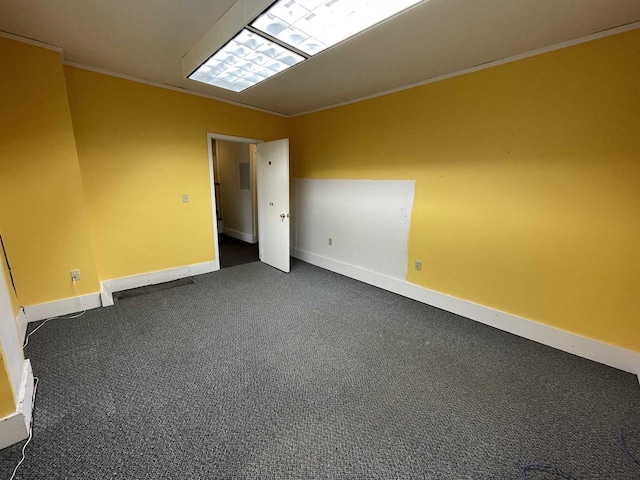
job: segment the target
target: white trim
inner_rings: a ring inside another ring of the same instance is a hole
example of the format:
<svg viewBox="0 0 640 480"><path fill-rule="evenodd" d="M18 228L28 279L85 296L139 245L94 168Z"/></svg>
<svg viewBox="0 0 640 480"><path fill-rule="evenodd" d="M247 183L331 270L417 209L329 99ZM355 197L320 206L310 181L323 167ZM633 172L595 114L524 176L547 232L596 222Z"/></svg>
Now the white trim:
<svg viewBox="0 0 640 480"><path fill-rule="evenodd" d="M263 140L241 137L227 135L212 133L208 133L207 136L210 142L211 138L212 139L225 141L239 143L247 143L252 144L263 143Z"/></svg>
<svg viewBox="0 0 640 480"><path fill-rule="evenodd" d="M210 192L212 211L213 239L215 253L214 251L215 259L215 270L220 270L220 260L219 237L218 227L217 208L215 190L215 178L213 158L213 139L219 139L220 136L216 136L213 134L209 133L207 134L208 152L209 178L210 182Z"/></svg>
<svg viewBox="0 0 640 480"><path fill-rule="evenodd" d="M257 235L252 235L248 233L242 232L232 229L223 226L222 232L226 235L237 239L246 242L253 244L257 243Z"/></svg>
<svg viewBox="0 0 640 480"><path fill-rule="evenodd" d="M3 353L4 359L4 366L11 384L12 399L16 401L23 375L23 369L24 355L21 341L18 337L19 333L15 313L12 307L11 294L6 280L10 277L4 275L5 272L4 261L0 261L0 349Z"/></svg>
<svg viewBox="0 0 640 480"><path fill-rule="evenodd" d="M522 53L476 65L471 67L410 84L369 95L337 103L311 110L295 114L288 115L288 118L293 118L352 104L399 92L463 75L509 63L573 46L610 36L640 28L640 21L616 27L598 32L582 37Z"/></svg>
<svg viewBox="0 0 640 480"><path fill-rule="evenodd" d="M100 288L101 302L103 307L105 307L114 305L113 295L112 297L113 292L110 289L105 283L104 281L100 281Z"/></svg>
<svg viewBox="0 0 640 480"><path fill-rule="evenodd" d="M18 331L19 339L21 344L24 342L26 334L27 326L28 321L23 307L21 307L18 312L16 316L16 324Z"/></svg>
<svg viewBox="0 0 640 480"><path fill-rule="evenodd" d="M251 243L257 243L259 234L258 221L258 211L257 196L257 145L250 145L250 184L252 219L252 229L254 233L255 241Z"/></svg>
<svg viewBox="0 0 640 480"><path fill-rule="evenodd" d="M32 305L24 307L27 322L33 322L49 318L67 315L85 310L96 308L101 306L100 295L99 291L93 293L71 297L50 302Z"/></svg>
<svg viewBox="0 0 640 480"><path fill-rule="evenodd" d="M219 270L219 265L214 261L200 263L173 268L149 272L130 276L101 281L101 291L99 295L102 299L102 305L105 306L113 305L112 293L137 288L142 286L159 284L187 277L208 273Z"/></svg>
<svg viewBox="0 0 640 480"><path fill-rule="evenodd" d="M581 357L589 359L631 373L640 374L640 352L636 352L588 338L540 323L429 289L401 280L389 277L351 265L345 264L326 257L291 248L292 256L309 263L358 280L415 300L465 317L496 328Z"/></svg>
<svg viewBox="0 0 640 480"><path fill-rule="evenodd" d="M62 61L63 65L90 71L97 73L156 87L196 96L248 109L281 117L288 118L289 116L278 112L269 110L243 103L225 99L216 96L187 89L187 88L171 85L115 72L108 70L68 61Z"/></svg>
<svg viewBox="0 0 640 480"><path fill-rule="evenodd" d="M27 438L30 430L33 407L33 400L34 380L30 362L29 360L25 360L23 364L23 373L18 400L15 412L1 419L0 420L0 449L3 449Z"/></svg>
<svg viewBox="0 0 640 480"><path fill-rule="evenodd" d="M61 57L63 57L64 50L60 47L43 42L33 39L9 33L10 32L2 31L0 29L0 37L1 37L38 47L54 51L60 54Z"/></svg>

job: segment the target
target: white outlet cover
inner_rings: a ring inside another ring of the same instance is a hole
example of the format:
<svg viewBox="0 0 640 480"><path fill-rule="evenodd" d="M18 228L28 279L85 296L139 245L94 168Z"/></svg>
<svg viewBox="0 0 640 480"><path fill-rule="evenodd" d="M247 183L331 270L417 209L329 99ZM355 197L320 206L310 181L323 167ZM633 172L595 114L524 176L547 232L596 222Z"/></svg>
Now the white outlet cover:
<svg viewBox="0 0 640 480"><path fill-rule="evenodd" d="M189 195L187 194L182 194L182 199L183 203L189 203Z"/></svg>

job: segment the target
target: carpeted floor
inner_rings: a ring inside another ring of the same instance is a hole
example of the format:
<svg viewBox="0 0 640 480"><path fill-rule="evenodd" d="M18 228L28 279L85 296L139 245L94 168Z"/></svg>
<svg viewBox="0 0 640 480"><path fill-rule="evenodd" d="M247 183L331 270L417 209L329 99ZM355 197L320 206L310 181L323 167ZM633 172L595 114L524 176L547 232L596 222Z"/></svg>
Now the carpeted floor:
<svg viewBox="0 0 640 480"><path fill-rule="evenodd" d="M35 412L34 439L16 479L451 479L520 479L520 466L531 461L558 465L578 479L632 480L640 478L640 468L620 448L617 428L640 415L640 388L636 377L517 337L294 260L288 276L259 262L231 268L194 278L196 283L128 298L111 307L93 310L77 320L52 320L32 337L26 351L40 380ZM0 477L8 478L20 455L20 445L0 451ZM628 431L629 447L638 451L640 438L636 431ZM532 479L555 479L559 476L531 474Z"/></svg>
<svg viewBox="0 0 640 480"><path fill-rule="evenodd" d="M219 234L220 264L221 268L225 268L258 261L259 259L258 244L251 244L223 234Z"/></svg>

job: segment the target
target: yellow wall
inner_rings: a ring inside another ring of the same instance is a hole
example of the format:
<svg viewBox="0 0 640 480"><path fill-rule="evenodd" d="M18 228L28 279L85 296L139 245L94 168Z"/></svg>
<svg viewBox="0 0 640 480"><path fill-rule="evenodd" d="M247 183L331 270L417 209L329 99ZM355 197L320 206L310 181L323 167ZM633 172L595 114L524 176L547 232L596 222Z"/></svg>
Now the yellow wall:
<svg viewBox="0 0 640 480"><path fill-rule="evenodd" d="M20 300L25 306L76 295L70 280L69 271L77 268L81 269L83 280L77 285L82 294L99 290L98 281L84 206L82 186L60 55L56 52L9 40L0 37L0 57L3 61L0 73L0 187L1 229L11 264Z"/></svg>
<svg viewBox="0 0 640 480"><path fill-rule="evenodd" d="M286 119L212 100L65 66L68 92L87 203L97 266L101 280L215 260L209 178L207 132L269 140L286 137ZM190 204L182 203L182 193L190 194Z"/></svg>
<svg viewBox="0 0 640 480"><path fill-rule="evenodd" d="M416 188L409 244L409 281L426 287L636 351L640 351L640 136L640 29L382 97L293 119L291 176L313 178L416 179ZM423 260L422 272L411 269L415 259Z"/></svg>

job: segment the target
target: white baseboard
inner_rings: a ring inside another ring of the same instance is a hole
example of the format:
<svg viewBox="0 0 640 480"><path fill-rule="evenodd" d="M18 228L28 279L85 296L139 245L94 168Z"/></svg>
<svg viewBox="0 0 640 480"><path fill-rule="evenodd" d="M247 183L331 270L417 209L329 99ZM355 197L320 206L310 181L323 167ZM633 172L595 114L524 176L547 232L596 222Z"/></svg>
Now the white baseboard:
<svg viewBox="0 0 640 480"><path fill-rule="evenodd" d="M312 253L292 248L291 256L320 267L415 300L462 316L499 329L575 355L601 363L640 376L640 353L629 350L582 336L465 300L422 287L399 279L393 278Z"/></svg>
<svg viewBox="0 0 640 480"><path fill-rule="evenodd" d="M112 297L113 292L107 283L109 281L100 281L100 289L101 303L103 307L111 306L114 305L113 295Z"/></svg>
<svg viewBox="0 0 640 480"><path fill-rule="evenodd" d="M32 322L58 316L62 316L99 307L101 306L100 293L97 292L63 299L24 307L27 322Z"/></svg>
<svg viewBox="0 0 640 480"><path fill-rule="evenodd" d="M29 360L24 360L23 375L17 404L15 412L1 419L0 420L0 450L21 441L28 437L30 429L33 406L33 398L34 380L30 362Z"/></svg>
<svg viewBox="0 0 640 480"><path fill-rule="evenodd" d="M224 227L221 232L226 235L235 238L239 240L253 244L257 243L257 236Z"/></svg>
<svg viewBox="0 0 640 480"><path fill-rule="evenodd" d="M16 317L16 324L18 331L20 343L24 342L26 334L27 327L28 321L24 309L21 307Z"/></svg>
<svg viewBox="0 0 640 480"><path fill-rule="evenodd" d="M114 304L112 294L116 292L127 290L144 286L157 284L197 275L208 273L219 270L219 262L217 260L163 270L156 271L108 280L100 281L101 291L99 295L103 306L109 306Z"/></svg>

